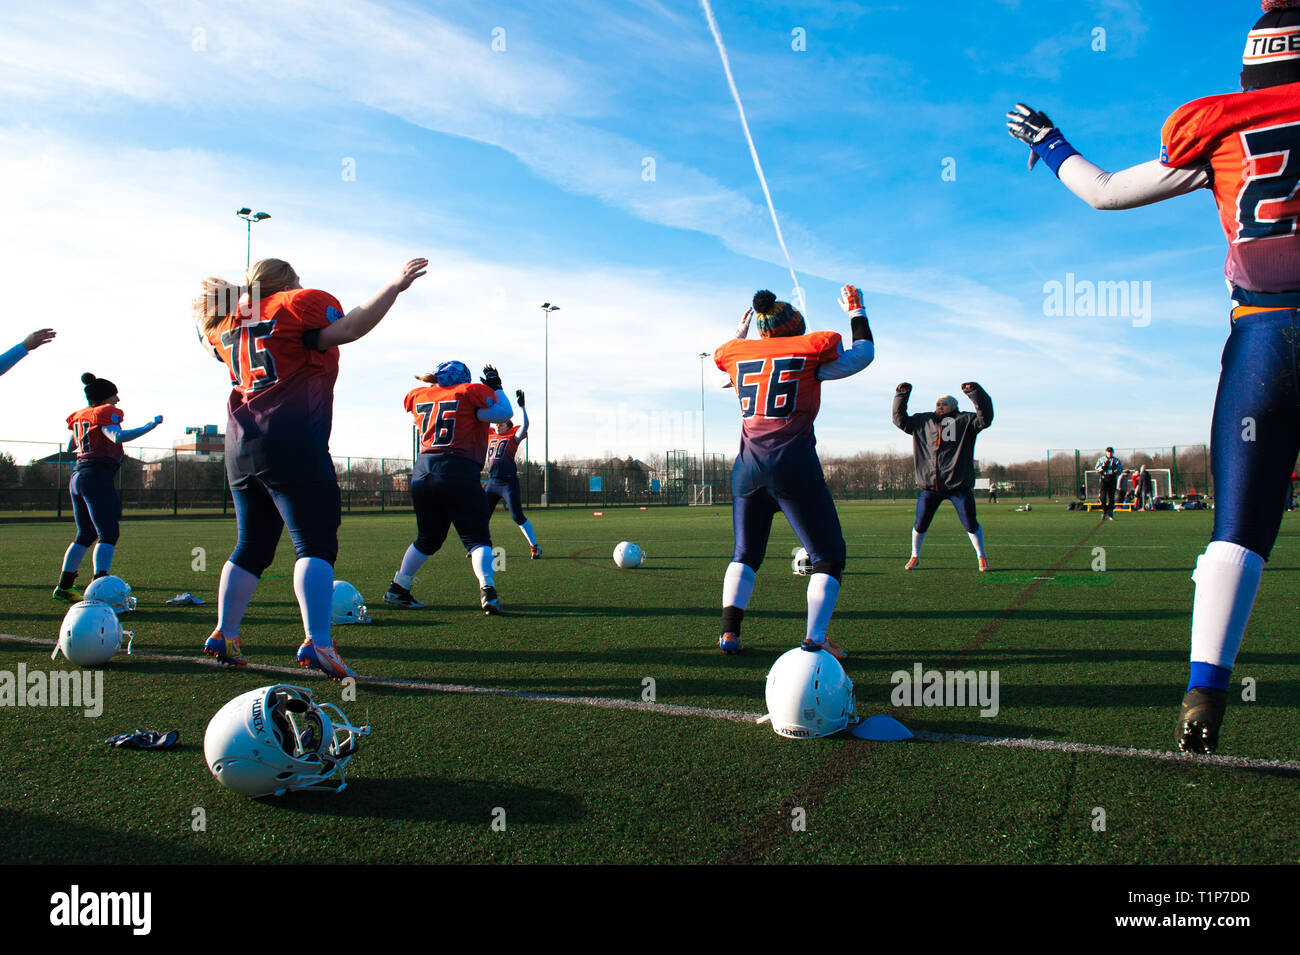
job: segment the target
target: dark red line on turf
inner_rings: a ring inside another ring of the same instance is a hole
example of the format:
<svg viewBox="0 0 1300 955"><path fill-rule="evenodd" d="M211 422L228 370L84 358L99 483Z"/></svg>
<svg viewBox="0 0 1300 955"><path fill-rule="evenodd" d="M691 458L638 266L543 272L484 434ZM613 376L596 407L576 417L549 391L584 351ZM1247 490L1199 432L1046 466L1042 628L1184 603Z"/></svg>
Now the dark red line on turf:
<svg viewBox="0 0 1300 955"><path fill-rule="evenodd" d="M717 857L715 864L740 865L761 863L792 834L792 811L801 807L809 817L873 750L877 744L867 741L841 741L824 762L815 769L798 790L785 798L775 812L761 815L740 838ZM951 668L991 639L1036 592L1047 581L1034 580L991 620L941 664L941 668ZM1089 540L1101 525L1097 523L1049 569L1053 573L1062 569ZM910 708L900 708L898 716L905 716Z"/></svg>

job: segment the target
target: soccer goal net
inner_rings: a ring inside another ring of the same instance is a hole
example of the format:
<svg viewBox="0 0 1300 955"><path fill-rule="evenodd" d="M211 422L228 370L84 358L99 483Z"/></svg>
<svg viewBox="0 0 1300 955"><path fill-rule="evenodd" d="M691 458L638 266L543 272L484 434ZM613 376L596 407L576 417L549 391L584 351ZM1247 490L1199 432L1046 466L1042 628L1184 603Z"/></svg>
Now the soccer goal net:
<svg viewBox="0 0 1300 955"><path fill-rule="evenodd" d="M1159 499L1167 499L1172 497L1172 469L1156 469L1148 468L1146 472L1150 479L1150 496ZM1087 471L1085 477L1086 500L1097 502L1100 498L1101 475L1093 471ZM1116 497L1117 503L1127 500L1134 494L1133 474L1121 475L1117 484ZM1141 489L1140 483L1137 489L1140 495Z"/></svg>
<svg viewBox="0 0 1300 955"><path fill-rule="evenodd" d="M688 504L691 506L705 506L713 504L712 484L692 484L688 486Z"/></svg>

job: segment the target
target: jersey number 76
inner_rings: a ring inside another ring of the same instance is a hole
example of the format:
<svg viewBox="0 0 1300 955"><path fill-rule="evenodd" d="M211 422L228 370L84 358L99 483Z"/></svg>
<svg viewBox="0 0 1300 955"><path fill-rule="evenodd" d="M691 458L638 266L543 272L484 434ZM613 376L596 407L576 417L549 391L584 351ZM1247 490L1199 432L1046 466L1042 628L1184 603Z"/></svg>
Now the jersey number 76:
<svg viewBox="0 0 1300 955"><path fill-rule="evenodd" d="M426 402L415 405L415 411L420 417L420 432L422 442L425 448L444 447L453 444L456 424L455 414L458 407L458 400L436 402Z"/></svg>

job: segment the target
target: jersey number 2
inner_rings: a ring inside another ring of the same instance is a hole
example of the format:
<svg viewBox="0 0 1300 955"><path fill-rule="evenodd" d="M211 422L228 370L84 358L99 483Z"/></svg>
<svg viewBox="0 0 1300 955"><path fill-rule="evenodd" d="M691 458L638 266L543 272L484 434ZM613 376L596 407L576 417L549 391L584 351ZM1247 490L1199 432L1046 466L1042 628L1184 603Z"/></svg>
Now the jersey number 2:
<svg viewBox="0 0 1300 955"><path fill-rule="evenodd" d="M1238 205L1239 230L1236 241L1241 242L1295 234L1300 205L1297 192L1300 187L1300 124L1294 123L1242 132L1246 160L1245 177Z"/></svg>

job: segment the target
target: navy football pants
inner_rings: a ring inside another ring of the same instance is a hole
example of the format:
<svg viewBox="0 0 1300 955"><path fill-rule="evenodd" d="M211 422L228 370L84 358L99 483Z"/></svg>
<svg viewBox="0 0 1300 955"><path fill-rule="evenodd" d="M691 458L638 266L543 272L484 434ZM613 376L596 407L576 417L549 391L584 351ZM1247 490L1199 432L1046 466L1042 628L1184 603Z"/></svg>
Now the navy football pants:
<svg viewBox="0 0 1300 955"><path fill-rule="evenodd" d="M521 525L525 523L527 519L522 508L520 483L517 477L498 479L489 479L485 489L487 505L487 512L489 519L494 512L499 501L504 501L509 512L515 523Z"/></svg>
<svg viewBox="0 0 1300 955"><path fill-rule="evenodd" d="M341 502L339 489L336 482L315 482L288 484L267 484L254 476L231 488L238 526L238 542L230 557L231 563L259 577L272 562L283 530L287 526L298 558L319 558L333 565L336 561L338 548L338 531L341 521Z"/></svg>
<svg viewBox="0 0 1300 955"><path fill-rule="evenodd" d="M114 481L114 473L106 468L91 468L74 472L71 478L69 488L77 531L75 542L87 548L97 540L103 544L114 545L118 542L120 531L121 502Z"/></svg>
<svg viewBox="0 0 1300 955"><path fill-rule="evenodd" d="M735 536L733 560L757 570L764 558L775 513L783 513L814 564L827 563L843 566L846 559L846 547L836 509L829 490L823 481L798 496L777 496L767 488L761 488L733 500L733 525Z"/></svg>
<svg viewBox="0 0 1300 955"><path fill-rule="evenodd" d="M1268 558L1280 527L1287 489L1300 446L1300 396L1297 339L1300 334L1300 309L1282 309L1237 318L1224 349L1211 434L1211 463L1215 502L1213 540L1235 543Z"/></svg>

